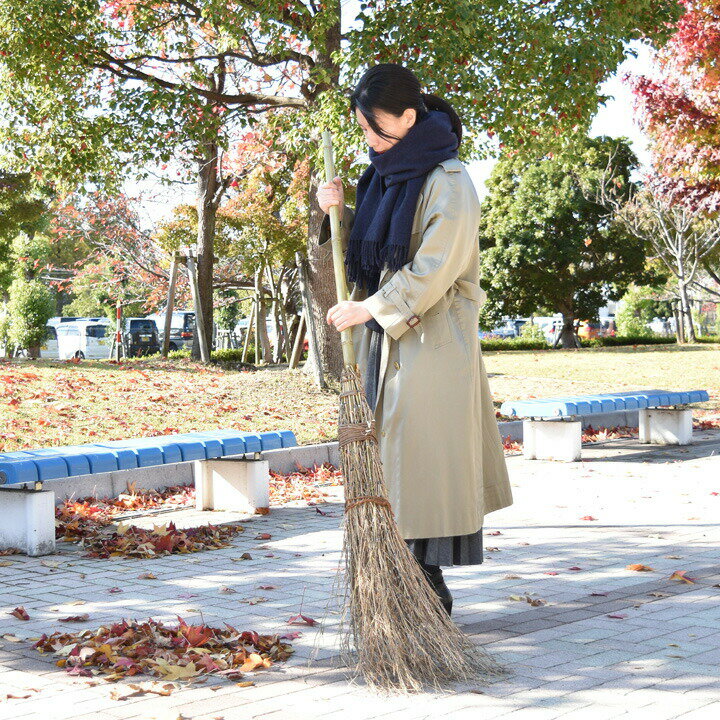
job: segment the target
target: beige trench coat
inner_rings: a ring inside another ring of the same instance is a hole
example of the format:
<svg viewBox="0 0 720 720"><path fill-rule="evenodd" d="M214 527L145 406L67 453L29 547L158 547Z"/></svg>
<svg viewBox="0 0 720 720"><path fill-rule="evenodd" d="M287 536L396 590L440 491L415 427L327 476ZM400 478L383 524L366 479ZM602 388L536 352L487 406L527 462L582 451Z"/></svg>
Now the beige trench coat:
<svg viewBox="0 0 720 720"><path fill-rule="evenodd" d="M484 524L484 515L513 504L503 448L478 339L478 311L486 296L479 284L479 249L477 235L481 210L474 185L462 161L449 158L428 173L416 206L408 257L413 259L395 272L384 268L377 292L371 295L350 282L350 300L361 301L384 329L375 422L388 495L401 535L407 539L463 535L477 532ZM371 332L363 324L351 327L359 371L365 379ZM324 217L319 240L321 251L332 262L329 238L329 216ZM346 248L355 213L346 206L341 229L342 245Z"/></svg>

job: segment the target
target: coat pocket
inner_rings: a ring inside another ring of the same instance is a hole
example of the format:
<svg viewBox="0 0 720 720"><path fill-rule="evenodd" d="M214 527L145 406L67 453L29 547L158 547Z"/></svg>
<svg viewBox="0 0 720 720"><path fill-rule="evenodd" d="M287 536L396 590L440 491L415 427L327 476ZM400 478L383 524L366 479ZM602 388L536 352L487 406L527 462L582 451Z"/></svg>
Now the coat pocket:
<svg viewBox="0 0 720 720"><path fill-rule="evenodd" d="M429 342L432 342L435 349L445 346L453 340L453 336L449 316L449 308L446 299L442 298L433 309L429 310L423 318L424 323Z"/></svg>

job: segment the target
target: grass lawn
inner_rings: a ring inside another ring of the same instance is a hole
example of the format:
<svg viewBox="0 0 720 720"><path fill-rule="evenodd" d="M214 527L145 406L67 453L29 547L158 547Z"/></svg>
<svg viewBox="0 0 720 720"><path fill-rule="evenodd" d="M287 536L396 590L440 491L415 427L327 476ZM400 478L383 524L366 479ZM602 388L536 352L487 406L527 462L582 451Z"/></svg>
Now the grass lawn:
<svg viewBox="0 0 720 720"><path fill-rule="evenodd" d="M693 405L697 415L720 412L720 346L699 344L690 346L650 346L602 348L585 348L576 350L522 351L487 351L483 356L493 396L496 401L525 398L650 389L681 390L706 389L710 395L710 402Z"/></svg>
<svg viewBox="0 0 720 720"><path fill-rule="evenodd" d="M130 360L119 365L101 361L83 361L78 364L46 360L32 361L0 361L0 452L31 448L224 428L253 432L284 429L293 430L300 444L326 441L337 437L337 390L320 391L302 369L268 368L256 371L228 371L183 360L165 361ZM687 347L603 348L561 351L510 351L482 353L496 404L506 399L556 396L561 394L656 388L671 389L707 389L712 397L696 414L720 413L720 346L700 345Z"/></svg>

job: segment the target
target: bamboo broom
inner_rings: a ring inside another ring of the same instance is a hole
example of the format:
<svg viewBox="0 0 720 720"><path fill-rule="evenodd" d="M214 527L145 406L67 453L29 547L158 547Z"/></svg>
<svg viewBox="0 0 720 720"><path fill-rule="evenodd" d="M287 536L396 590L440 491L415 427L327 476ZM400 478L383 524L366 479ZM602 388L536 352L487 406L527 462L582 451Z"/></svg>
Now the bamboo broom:
<svg viewBox="0 0 720 720"><path fill-rule="evenodd" d="M439 691L447 681L480 681L508 672L480 646L473 643L452 621L399 531L387 495L375 429L374 415L368 404L354 351L351 327L341 331L343 362L339 400L338 439L345 494L344 539L336 585L342 587L343 610L338 627L343 663L355 670L354 677L361 675L370 689L376 692L407 694L424 690L427 684ZM349 299L340 234L338 205L329 208L333 263L338 302ZM335 178L331 133L323 130L322 137L326 182Z"/></svg>

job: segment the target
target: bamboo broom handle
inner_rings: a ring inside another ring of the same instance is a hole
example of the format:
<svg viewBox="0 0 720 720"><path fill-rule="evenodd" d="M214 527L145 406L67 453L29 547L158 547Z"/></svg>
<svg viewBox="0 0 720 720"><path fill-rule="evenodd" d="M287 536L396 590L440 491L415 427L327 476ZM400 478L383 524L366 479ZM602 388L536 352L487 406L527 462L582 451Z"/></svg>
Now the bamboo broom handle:
<svg viewBox="0 0 720 720"><path fill-rule="evenodd" d="M348 291L340 233L339 205L332 205L329 209L334 275L338 302L348 300ZM332 147L331 133L323 130L322 137L326 182L331 182L335 176L335 172ZM352 338L352 326L341 331L341 341L344 364L353 367L356 363L355 353Z"/></svg>

